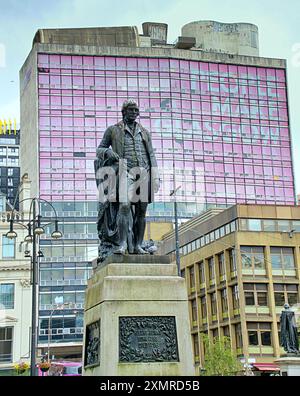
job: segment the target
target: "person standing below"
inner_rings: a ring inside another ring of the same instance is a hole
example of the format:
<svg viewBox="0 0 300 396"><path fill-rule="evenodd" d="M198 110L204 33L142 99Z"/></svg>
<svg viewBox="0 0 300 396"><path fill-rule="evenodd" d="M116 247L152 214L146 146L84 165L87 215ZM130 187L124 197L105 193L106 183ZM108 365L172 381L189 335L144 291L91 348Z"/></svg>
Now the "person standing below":
<svg viewBox="0 0 300 396"><path fill-rule="evenodd" d="M118 254L123 254L127 252L131 254L144 254L148 253L142 246L145 228L145 219L148 203L153 201L154 194L158 191L160 182L157 167L157 163L152 145L150 133L136 120L139 115L139 109L137 103L131 99L123 103L122 110L123 120L115 125L109 126L105 132L102 140L97 149L97 159L95 163L96 178L98 187L104 182L105 178L99 178L98 172L110 167L116 176L116 183L112 182L110 186L116 186L116 198L115 202L107 200L99 204L98 223L98 230L100 241L99 251L101 254L101 245L111 244L112 248L105 252L106 256L113 253ZM114 194L108 194L108 198Z"/></svg>

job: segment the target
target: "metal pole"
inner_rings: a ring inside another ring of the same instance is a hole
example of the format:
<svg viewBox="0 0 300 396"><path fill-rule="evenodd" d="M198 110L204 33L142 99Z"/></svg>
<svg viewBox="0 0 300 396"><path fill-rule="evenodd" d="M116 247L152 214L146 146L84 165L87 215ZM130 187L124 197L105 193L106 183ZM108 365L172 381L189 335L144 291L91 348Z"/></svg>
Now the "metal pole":
<svg viewBox="0 0 300 396"><path fill-rule="evenodd" d="M176 258L176 262L178 274L178 276L181 276L180 262L179 243L178 223L178 221L177 205L176 196L176 192L174 195L174 206L175 224L175 242Z"/></svg>
<svg viewBox="0 0 300 396"><path fill-rule="evenodd" d="M32 261L32 312L31 335L31 355L30 376L36 376L36 319L37 303L36 299L37 273L37 268L36 245L36 236L35 231L36 225L35 221L36 213L35 200L33 200L33 233L32 237L33 239L32 244L33 242Z"/></svg>
<svg viewBox="0 0 300 396"><path fill-rule="evenodd" d="M47 359L49 363L50 359L50 342L51 338L50 337L51 325L52 315L54 311L52 309L52 312L50 314L48 326L48 359Z"/></svg>

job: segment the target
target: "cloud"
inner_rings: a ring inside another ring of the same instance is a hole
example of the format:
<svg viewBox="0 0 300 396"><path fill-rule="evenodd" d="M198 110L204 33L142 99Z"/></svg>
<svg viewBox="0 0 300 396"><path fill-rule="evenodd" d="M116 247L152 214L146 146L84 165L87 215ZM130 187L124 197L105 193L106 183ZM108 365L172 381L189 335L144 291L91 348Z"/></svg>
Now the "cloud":
<svg viewBox="0 0 300 396"><path fill-rule="evenodd" d="M20 102L18 97L7 103L3 104L0 105L0 119L16 119L18 123L20 119Z"/></svg>

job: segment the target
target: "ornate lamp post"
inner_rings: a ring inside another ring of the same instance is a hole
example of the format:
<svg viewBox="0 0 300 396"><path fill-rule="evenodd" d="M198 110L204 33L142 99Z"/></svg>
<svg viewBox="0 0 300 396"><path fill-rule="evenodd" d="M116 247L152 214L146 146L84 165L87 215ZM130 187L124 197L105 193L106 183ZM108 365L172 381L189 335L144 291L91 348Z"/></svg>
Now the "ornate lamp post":
<svg viewBox="0 0 300 396"><path fill-rule="evenodd" d="M13 228L14 224L19 224L28 230L28 234L24 239L25 242L32 243L32 254L26 250L25 257L31 257L31 262L32 276L31 280L32 288L32 311L31 334L31 357L30 376L36 376L36 355L37 333L37 296L38 274L38 265L39 263L38 258L43 256L39 250L37 253L37 244L40 236L45 232L42 223L50 224L54 222L55 226L55 230L51 233L51 238L58 239L62 237L62 233L58 230L58 220L56 210L50 202L40 198L25 198L18 203L28 200L31 200L29 215L29 219L15 219L14 213L15 209L12 210L9 222L11 227L5 236L10 239L15 239L17 235ZM55 220L42 217L37 210L36 204L40 202L40 201L45 202L51 206L55 214Z"/></svg>

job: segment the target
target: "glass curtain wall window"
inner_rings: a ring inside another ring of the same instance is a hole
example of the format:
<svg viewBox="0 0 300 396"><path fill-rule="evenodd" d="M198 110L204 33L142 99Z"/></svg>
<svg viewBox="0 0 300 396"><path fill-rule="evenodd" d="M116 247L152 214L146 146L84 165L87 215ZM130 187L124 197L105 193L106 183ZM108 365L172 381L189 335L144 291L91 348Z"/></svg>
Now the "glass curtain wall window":
<svg viewBox="0 0 300 396"><path fill-rule="evenodd" d="M10 283L11 284L0 284L0 308L2 305L2 309L14 309L14 284Z"/></svg>
<svg viewBox="0 0 300 396"><path fill-rule="evenodd" d="M299 300L298 295L298 285L294 284L276 284L275 282L274 286L275 304L278 307L283 307L285 303L287 303L291 306L298 304Z"/></svg>
<svg viewBox="0 0 300 396"><path fill-rule="evenodd" d="M209 62L172 59L100 56L46 54L41 52L38 56L38 80L40 143L41 160L40 175L44 175L41 193L44 198L53 201L65 198L59 183L64 179L64 171L52 181L50 168L67 169L66 162L71 160L80 162L84 181L90 172L88 161L75 155L84 147L95 147L95 140L100 140L106 126L118 121L123 96L135 96L139 102L141 110L141 124L155 132L153 140L158 159L164 169L171 165L168 142L174 136L180 138L190 136L190 143L176 146L176 168L181 169L187 168L196 172L204 170L209 179L204 179L205 202L212 204L232 204L242 202L252 197L254 203L294 203L293 176L290 161L290 147L285 72L279 69L249 66L217 64ZM77 189L74 182L70 183L68 198L92 200L96 190L95 183L85 183L80 179ZM187 178L182 185L188 198L195 198L201 189L195 174L192 178L193 187ZM220 97L234 97L234 103L220 103ZM161 190L160 195L166 202L169 198L167 188ZM195 214L197 203L185 209L186 213ZM150 110L158 115L155 120L150 120L148 114ZM73 137L55 135L63 129ZM225 171L231 181L227 183L221 178ZM65 158L58 155L65 152L71 153ZM84 110L88 111L90 117L84 117ZM259 185L255 182L258 177L263 182ZM212 140L204 139L200 131ZM277 165L273 164L273 158L277 158ZM234 163L233 158L239 158L238 163ZM193 135L197 135L197 140L193 141ZM57 166L58 160L64 163ZM219 159L224 158L223 164ZM279 188L277 179L281 184Z"/></svg>
<svg viewBox="0 0 300 396"><path fill-rule="evenodd" d="M242 246L240 247L242 262L242 266L244 269L248 269L254 271L258 269L264 269L265 267L264 254L264 248L259 246Z"/></svg>

